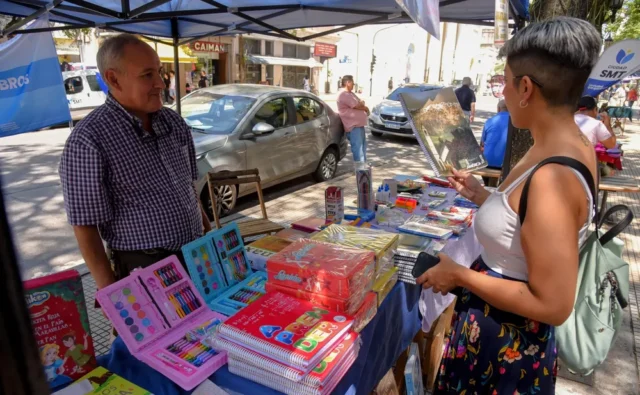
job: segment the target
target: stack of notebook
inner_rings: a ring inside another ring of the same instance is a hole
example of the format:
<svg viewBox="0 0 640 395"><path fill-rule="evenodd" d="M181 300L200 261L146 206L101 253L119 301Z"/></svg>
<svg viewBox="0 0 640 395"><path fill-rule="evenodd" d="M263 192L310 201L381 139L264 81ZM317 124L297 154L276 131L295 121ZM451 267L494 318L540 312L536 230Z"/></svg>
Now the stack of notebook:
<svg viewBox="0 0 640 395"><path fill-rule="evenodd" d="M329 394L343 377L356 359L359 349L359 339L357 334L351 330L354 318L345 314L332 312L307 302L279 292L270 292L262 298L240 311L221 325L219 335L214 344L218 349L227 351L230 372L288 394L317 395Z"/></svg>
<svg viewBox="0 0 640 395"><path fill-rule="evenodd" d="M412 271L418 256L421 252L433 252L432 249L434 241L428 238L409 234L400 234L399 246L394 257L394 263L398 271L398 280L410 284L415 284L416 282L412 275Z"/></svg>

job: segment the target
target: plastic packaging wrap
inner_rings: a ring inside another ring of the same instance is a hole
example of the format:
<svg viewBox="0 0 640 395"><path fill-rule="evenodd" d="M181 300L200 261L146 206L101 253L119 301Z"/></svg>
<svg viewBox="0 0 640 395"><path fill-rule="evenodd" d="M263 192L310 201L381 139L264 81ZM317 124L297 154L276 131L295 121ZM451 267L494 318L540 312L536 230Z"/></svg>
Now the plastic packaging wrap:
<svg viewBox="0 0 640 395"><path fill-rule="evenodd" d="M344 246L369 250L375 252L376 266L376 274L383 272L385 268L393 265L393 257L398 245L398 235L374 229L360 228L334 224L315 235L312 239L325 242L337 244Z"/></svg>
<svg viewBox="0 0 640 395"><path fill-rule="evenodd" d="M370 251L353 248L348 248L316 240L308 240L302 239L292 244L277 254L269 258L267 265L268 281L274 284L339 298L349 298L354 295L370 288L374 277L375 261L375 255Z"/></svg>
<svg viewBox="0 0 640 395"><path fill-rule="evenodd" d="M377 295L378 308L380 306L386 297L398 281L398 269L394 267L392 270L390 270L383 276L375 282L372 289Z"/></svg>
<svg viewBox="0 0 640 395"><path fill-rule="evenodd" d="M267 292L281 292L296 297L296 298L309 301L314 304L336 312L349 314L350 315L355 315L361 307L370 288L368 288L359 293L357 293L346 299L338 298L311 292L296 288L292 288L269 282L266 285Z"/></svg>
<svg viewBox="0 0 640 395"><path fill-rule="evenodd" d="M376 315L378 306L376 293L372 292L367 292L364 299L363 303L354 316L354 323L351 329L357 332L361 332L366 326Z"/></svg>

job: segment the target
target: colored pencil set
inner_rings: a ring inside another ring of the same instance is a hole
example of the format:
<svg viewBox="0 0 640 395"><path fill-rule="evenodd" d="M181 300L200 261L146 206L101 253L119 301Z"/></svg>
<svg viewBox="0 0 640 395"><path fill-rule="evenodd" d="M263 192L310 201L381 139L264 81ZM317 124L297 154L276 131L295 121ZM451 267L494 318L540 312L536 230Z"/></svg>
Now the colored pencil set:
<svg viewBox="0 0 640 395"><path fill-rule="evenodd" d="M227 250L231 250L239 246L239 239L237 234L233 231L223 234L223 239Z"/></svg>
<svg viewBox="0 0 640 395"><path fill-rule="evenodd" d="M190 287L186 283L185 285L169 292L167 296L169 300L173 305L176 311L180 318L182 318L199 308L201 304L198 298L194 294Z"/></svg>
<svg viewBox="0 0 640 395"><path fill-rule="evenodd" d="M163 287L165 288L181 280L182 276L178 272L172 264L154 271L155 276L159 279Z"/></svg>
<svg viewBox="0 0 640 395"><path fill-rule="evenodd" d="M262 293L252 290L245 288L239 290L235 293L228 297L231 299L243 303L248 304L253 302L263 295Z"/></svg>
<svg viewBox="0 0 640 395"><path fill-rule="evenodd" d="M216 355L217 355L217 352L211 348L203 344L199 341L189 341L185 336L176 342L168 346L167 350L173 354L192 364L197 367L201 366Z"/></svg>

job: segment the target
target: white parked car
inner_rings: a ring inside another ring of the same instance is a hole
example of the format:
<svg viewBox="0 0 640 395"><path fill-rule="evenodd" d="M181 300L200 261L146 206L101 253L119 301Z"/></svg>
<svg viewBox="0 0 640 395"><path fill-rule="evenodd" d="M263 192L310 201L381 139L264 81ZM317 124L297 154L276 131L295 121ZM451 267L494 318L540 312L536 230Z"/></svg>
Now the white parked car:
<svg viewBox="0 0 640 395"><path fill-rule="evenodd" d="M74 110L90 108L94 108L104 104L106 97L98 82L97 74L98 70L79 70L77 71L71 71L63 72L63 81L70 110Z"/></svg>

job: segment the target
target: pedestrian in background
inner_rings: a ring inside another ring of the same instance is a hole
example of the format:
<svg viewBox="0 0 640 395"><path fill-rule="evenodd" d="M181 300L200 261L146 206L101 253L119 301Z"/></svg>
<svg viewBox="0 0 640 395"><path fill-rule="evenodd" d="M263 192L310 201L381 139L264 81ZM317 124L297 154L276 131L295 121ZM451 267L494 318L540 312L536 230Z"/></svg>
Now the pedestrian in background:
<svg viewBox="0 0 640 395"><path fill-rule="evenodd" d="M596 99L590 96L583 96L578 103L578 110L574 116L574 119L581 131L587 138L594 147L599 142L608 149L616 148L616 137L611 125L610 118L606 111L601 111L598 115L597 108L597 103Z"/></svg>
<svg viewBox="0 0 640 395"><path fill-rule="evenodd" d="M629 113L629 121L633 121L632 117L633 113L633 110L632 110L634 103L638 100L637 85L636 86L632 86L627 93L627 96L628 106L630 110Z"/></svg>
<svg viewBox="0 0 640 395"><path fill-rule="evenodd" d="M388 82L388 93L390 94L392 92L394 84L393 83L393 77L390 77L390 78Z"/></svg>
<svg viewBox="0 0 640 395"><path fill-rule="evenodd" d="M198 178L194 144L190 128L181 116L163 105L162 96L165 85L159 71L161 66L160 59L152 47L130 33L107 38L102 44L97 55L98 69L110 89L105 104L95 109L74 128L66 142L61 158L59 171L68 221L72 226L81 253L99 290L125 277L135 268L148 266L174 254L183 262L181 247L203 235L211 226L196 193L195 183ZM103 241L111 252L112 266Z"/></svg>
<svg viewBox="0 0 640 395"><path fill-rule="evenodd" d="M163 75L164 88L163 91L163 98L165 103L170 104L170 97L169 90L171 82L168 72L164 72Z"/></svg>
<svg viewBox="0 0 640 395"><path fill-rule="evenodd" d="M207 77L206 73L204 69L201 69L200 78L198 85L199 88L203 88L207 87Z"/></svg>
<svg viewBox="0 0 640 395"><path fill-rule="evenodd" d="M464 77L462 82L462 86L454 91L458 100L463 111L467 117L470 123L474 122L475 114L475 109L476 97L473 91L470 87L472 82L470 77Z"/></svg>
<svg viewBox="0 0 640 395"><path fill-rule="evenodd" d="M308 92L312 91L311 90L310 84L308 76L305 75L304 79L303 77L303 89Z"/></svg>
<svg viewBox="0 0 640 395"><path fill-rule="evenodd" d="M169 96L171 100L171 102L174 102L176 97L176 86L175 73L172 69L169 73L170 77L169 94Z"/></svg>
<svg viewBox="0 0 640 395"><path fill-rule="evenodd" d="M486 160L489 168L501 170L503 165L503 161L505 153L509 126L509 113L504 100L500 100L497 109L498 113L494 116L486 121L483 130L480 145ZM498 186L489 184L497 183L497 179L491 179L487 177L483 177L485 186Z"/></svg>
<svg viewBox="0 0 640 395"><path fill-rule="evenodd" d="M355 162L366 162L366 138L365 127L367 123L369 113L369 109L365 104L365 102L361 100L353 93L354 85L353 75L345 75L342 79L342 85L344 89L339 95L337 99L337 105L339 114L343 123L347 138L349 140L353 157Z"/></svg>

